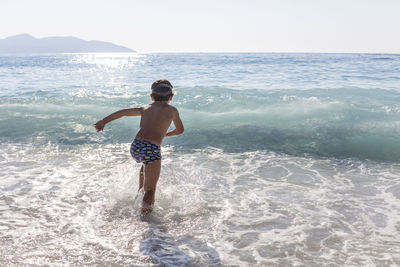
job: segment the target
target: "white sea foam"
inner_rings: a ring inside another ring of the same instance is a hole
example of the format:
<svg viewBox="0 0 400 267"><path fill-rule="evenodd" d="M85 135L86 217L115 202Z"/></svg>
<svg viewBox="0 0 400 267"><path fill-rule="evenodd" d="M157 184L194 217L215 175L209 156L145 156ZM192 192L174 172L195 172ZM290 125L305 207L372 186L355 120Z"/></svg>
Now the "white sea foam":
<svg viewBox="0 0 400 267"><path fill-rule="evenodd" d="M1 265L42 264L97 264L146 265L150 263L171 266L178 264L199 266L214 265L323 265L341 266L374 265L395 265L400 263L400 244L398 240L400 216L399 165L359 161L295 157L264 151L237 153L226 153L219 149L209 148L183 153L167 147L163 152L163 168L156 195L156 204L153 215L142 221L135 206L139 166L128 157L128 145L83 145L75 148L50 144L43 146L8 144L2 146L0 154L7 156L0 162L1 188Z"/></svg>

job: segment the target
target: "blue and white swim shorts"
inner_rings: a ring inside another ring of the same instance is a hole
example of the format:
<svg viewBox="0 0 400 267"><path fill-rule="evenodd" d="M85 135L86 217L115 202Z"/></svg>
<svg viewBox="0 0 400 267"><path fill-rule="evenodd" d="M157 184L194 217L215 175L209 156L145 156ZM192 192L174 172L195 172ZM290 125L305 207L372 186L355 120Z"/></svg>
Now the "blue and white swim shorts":
<svg viewBox="0 0 400 267"><path fill-rule="evenodd" d="M155 161L160 160L161 160L161 151L160 146L157 145L149 141L137 139L135 139L132 143L130 148L130 152L132 156L138 163L142 163L146 165Z"/></svg>

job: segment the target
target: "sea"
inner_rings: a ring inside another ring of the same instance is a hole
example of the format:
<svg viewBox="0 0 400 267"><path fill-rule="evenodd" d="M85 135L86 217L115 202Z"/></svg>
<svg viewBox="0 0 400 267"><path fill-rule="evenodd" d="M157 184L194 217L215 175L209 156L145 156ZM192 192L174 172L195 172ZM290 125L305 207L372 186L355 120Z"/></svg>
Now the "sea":
<svg viewBox="0 0 400 267"><path fill-rule="evenodd" d="M84 54L48 54L0 55L0 266L400 266L400 54L252 53L88 53ZM103 132L96 132L93 123L119 109L142 106L151 103L150 88L153 81L161 78L170 80L176 92L171 103L178 108L185 127L184 135L165 138L162 145L162 166L153 214L141 218L137 200L139 165L130 156L129 147L139 127L140 117L124 117L108 124Z"/></svg>

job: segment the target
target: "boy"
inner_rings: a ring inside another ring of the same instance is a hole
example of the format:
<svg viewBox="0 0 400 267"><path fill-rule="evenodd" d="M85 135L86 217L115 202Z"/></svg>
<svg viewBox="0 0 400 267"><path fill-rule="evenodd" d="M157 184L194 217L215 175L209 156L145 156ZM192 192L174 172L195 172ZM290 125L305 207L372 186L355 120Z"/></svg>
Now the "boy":
<svg viewBox="0 0 400 267"><path fill-rule="evenodd" d="M116 112L95 123L95 127L97 131L101 131L107 123L125 116L141 116L140 128L136 135L135 140L132 142L130 150L132 156L138 163L142 163L139 175L139 190L143 187L145 192L142 203L142 214L149 214L152 210L155 199L155 195L156 185L159 178L161 167L161 155L160 146L164 137L180 135L185 131L177 109L169 104L174 95L172 91L173 87L171 83L165 79L155 80L151 87L152 93L149 95L154 102L144 107L123 109ZM167 131L172 121L174 123L175 129L167 133Z"/></svg>

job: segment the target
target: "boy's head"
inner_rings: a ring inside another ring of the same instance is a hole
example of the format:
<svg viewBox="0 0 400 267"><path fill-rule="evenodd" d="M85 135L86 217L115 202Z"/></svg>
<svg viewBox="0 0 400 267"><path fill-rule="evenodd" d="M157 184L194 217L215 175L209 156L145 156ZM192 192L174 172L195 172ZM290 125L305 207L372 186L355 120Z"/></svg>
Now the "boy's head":
<svg viewBox="0 0 400 267"><path fill-rule="evenodd" d="M154 82L151 87L152 92L151 94L155 102L156 101L167 101L171 100L173 95L173 90L172 92L173 87L171 83L168 80L164 79L159 79Z"/></svg>

